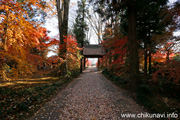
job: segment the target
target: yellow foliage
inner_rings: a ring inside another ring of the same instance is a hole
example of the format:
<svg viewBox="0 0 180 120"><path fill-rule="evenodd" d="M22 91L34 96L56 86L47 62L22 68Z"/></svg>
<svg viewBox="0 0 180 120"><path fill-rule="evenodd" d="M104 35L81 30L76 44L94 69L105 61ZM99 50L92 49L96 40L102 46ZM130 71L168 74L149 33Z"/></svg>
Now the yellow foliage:
<svg viewBox="0 0 180 120"><path fill-rule="evenodd" d="M38 45L39 40L38 39L40 35L36 35L37 31L39 25L33 22L29 22L28 14L26 10L22 8L22 4L27 4L35 6L38 8L44 9L42 5L41 3L40 5L41 0L25 0L21 3L16 2L16 3L11 2L7 0L5 0L6 2L1 5L0 6L0 10L5 10L4 14L0 14L0 40L0 46L2 50L0 50L0 56L3 62L4 63L0 63L0 73L3 77L3 78L7 80L8 78L6 77L14 77L15 79L20 75L18 74L24 75L32 73L35 69L36 66L34 66L27 61L27 54L28 50ZM25 14L27 18L25 20ZM35 29L34 25L35 26L37 27Z"/></svg>

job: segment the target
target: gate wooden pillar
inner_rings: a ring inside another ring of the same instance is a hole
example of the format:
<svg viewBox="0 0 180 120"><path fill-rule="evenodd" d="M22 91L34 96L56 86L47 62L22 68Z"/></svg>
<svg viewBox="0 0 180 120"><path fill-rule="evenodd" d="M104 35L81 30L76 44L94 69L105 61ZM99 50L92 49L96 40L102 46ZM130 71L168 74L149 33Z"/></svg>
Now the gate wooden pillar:
<svg viewBox="0 0 180 120"><path fill-rule="evenodd" d="M100 58L98 58L98 70L100 66Z"/></svg>
<svg viewBox="0 0 180 120"><path fill-rule="evenodd" d="M86 58L84 56L84 69L86 69Z"/></svg>

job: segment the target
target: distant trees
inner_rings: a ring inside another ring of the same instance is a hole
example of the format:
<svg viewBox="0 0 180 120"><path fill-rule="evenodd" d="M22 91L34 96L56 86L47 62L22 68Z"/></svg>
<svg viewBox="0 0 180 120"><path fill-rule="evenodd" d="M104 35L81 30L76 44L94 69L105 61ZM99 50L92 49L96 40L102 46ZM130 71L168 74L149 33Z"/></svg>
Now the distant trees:
<svg viewBox="0 0 180 120"><path fill-rule="evenodd" d="M89 6L88 9L89 9L87 13L87 17L88 23L91 28L89 29L92 29L94 31L98 38L98 44L100 44L102 42L103 38L103 32L104 22L103 24L102 19L100 15L101 14L96 13L93 9L93 7Z"/></svg>

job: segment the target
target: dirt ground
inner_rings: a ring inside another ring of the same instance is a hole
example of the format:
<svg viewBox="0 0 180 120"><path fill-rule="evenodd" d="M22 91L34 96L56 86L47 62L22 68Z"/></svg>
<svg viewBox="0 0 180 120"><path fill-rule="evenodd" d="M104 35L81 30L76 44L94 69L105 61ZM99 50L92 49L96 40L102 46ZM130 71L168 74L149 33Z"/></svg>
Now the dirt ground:
<svg viewBox="0 0 180 120"><path fill-rule="evenodd" d="M87 69L81 74L81 75L72 82L62 91L42 108L34 114L34 116L29 120L103 120L101 119L106 120L106 119L111 120L124 120L139 119L141 118L133 117L128 118L128 117L123 118L122 115L126 113L135 115L142 113L146 113L147 112L133 100L131 99L126 91L119 88L114 85L102 75L100 71L98 71L95 67L91 67ZM146 118L142 118L140 119L142 120L146 120Z"/></svg>

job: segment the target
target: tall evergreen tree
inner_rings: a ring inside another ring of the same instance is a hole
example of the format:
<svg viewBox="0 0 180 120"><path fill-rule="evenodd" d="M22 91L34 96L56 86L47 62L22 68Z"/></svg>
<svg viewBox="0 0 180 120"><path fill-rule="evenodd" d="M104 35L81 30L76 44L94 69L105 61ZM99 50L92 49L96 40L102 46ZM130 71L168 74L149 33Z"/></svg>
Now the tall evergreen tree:
<svg viewBox="0 0 180 120"><path fill-rule="evenodd" d="M75 19L76 23L74 25L74 29L73 31L76 37L78 43L81 44L82 49L84 45L87 41L86 39L85 41L86 36L85 32L88 30L88 26L85 21L86 14L87 10L86 11L86 6L85 2L87 1L84 0L80 0L82 1L78 1L78 7L76 21ZM81 58L80 71L81 73L82 71L82 60ZM81 56L83 53L83 51L81 51Z"/></svg>
<svg viewBox="0 0 180 120"><path fill-rule="evenodd" d="M147 60L149 56L149 73L151 73L151 53L152 53L155 46L154 41L151 41L151 37L156 34L161 34L165 29L169 23L170 21L166 20L166 22L162 22L165 17L167 17L167 13L165 12L168 9L166 5L167 4L167 0L144 0L139 0L136 5L137 11L136 10L137 18L136 16L137 25L136 30L137 28L137 39L143 44L141 44L144 50L144 74L146 77L148 70L147 71L148 60ZM128 25L127 20L128 22L128 12L125 8L125 12L121 15L121 28L120 28L123 33L126 34L128 33L127 27Z"/></svg>
<svg viewBox="0 0 180 120"><path fill-rule="evenodd" d="M86 22L85 23L86 13L87 12L86 7L85 0L80 0L82 1L78 1L78 6L77 15L74 26L74 30L73 31L76 37L78 43L82 44L83 43L88 42L85 40L86 36L85 32L88 30L88 26Z"/></svg>
<svg viewBox="0 0 180 120"><path fill-rule="evenodd" d="M138 11L137 23L138 39L143 39L144 47L144 74L146 77L147 73L147 59L149 55L149 72L151 75L151 53L154 51L152 51L155 46L154 41L151 41L151 37L156 34L161 34L164 30L165 32L165 28L169 23L171 21L167 21L162 23L163 20L166 15L166 13L165 12L163 16L162 13L163 10L164 12L166 8L167 9L166 5L168 0L158 0L154 1L150 0L144 1L142 0L139 4L140 7L137 8L139 8ZM149 52L149 54L146 53Z"/></svg>

